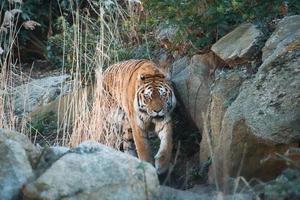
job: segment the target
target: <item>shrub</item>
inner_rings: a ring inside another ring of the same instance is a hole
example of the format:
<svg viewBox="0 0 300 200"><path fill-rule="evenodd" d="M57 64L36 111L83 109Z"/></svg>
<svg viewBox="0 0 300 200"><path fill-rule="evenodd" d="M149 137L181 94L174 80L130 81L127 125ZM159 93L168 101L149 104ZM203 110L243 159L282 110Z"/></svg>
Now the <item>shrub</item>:
<svg viewBox="0 0 300 200"><path fill-rule="evenodd" d="M178 35L176 43L186 42L190 41L197 49L211 44L230 30L235 26L243 22L262 22L267 21L285 14L280 11L283 6L287 6L290 13L295 14L300 12L300 3L296 0L289 0L285 1L281 0L272 0L268 1L256 0L171 0L145 0L145 8L148 12L147 20L144 22L148 24L148 27L156 28L159 23L163 21L166 26L175 25L179 28Z"/></svg>

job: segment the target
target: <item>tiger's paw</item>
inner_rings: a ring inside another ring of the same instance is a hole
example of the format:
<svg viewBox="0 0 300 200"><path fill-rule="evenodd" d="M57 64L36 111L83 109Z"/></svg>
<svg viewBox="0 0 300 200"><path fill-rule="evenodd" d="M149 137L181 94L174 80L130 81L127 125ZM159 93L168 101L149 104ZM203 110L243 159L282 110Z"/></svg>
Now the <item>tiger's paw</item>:
<svg viewBox="0 0 300 200"><path fill-rule="evenodd" d="M155 159L155 167L158 175L160 175L168 171L170 163L170 159L166 154L165 152L160 152L154 157Z"/></svg>

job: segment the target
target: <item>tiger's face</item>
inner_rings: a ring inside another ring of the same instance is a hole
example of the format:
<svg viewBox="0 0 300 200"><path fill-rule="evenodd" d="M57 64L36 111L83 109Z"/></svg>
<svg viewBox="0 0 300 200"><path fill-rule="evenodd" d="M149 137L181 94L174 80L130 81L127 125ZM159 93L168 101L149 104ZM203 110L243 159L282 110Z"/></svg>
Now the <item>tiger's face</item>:
<svg viewBox="0 0 300 200"><path fill-rule="evenodd" d="M136 110L141 113L147 114L150 117L155 120L161 120L165 118L174 108L176 103L176 100L174 95L173 90L169 82L165 79L164 75L160 74L150 75L142 74L138 76L139 82L136 94L135 103Z"/></svg>

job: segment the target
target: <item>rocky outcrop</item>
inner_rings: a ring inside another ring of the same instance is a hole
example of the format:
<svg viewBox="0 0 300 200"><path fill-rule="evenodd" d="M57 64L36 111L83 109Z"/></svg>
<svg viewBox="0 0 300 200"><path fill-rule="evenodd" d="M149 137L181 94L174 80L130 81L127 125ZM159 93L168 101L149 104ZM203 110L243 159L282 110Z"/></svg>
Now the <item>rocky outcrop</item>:
<svg viewBox="0 0 300 200"><path fill-rule="evenodd" d="M141 161L128 155L118 152L103 145L93 142L88 141L83 143L78 147L71 149L56 161L42 174L34 181L25 185L23 189L23 194L25 199L58 199L62 198L81 199L98 199L103 197L105 199L153 199L158 197L159 193L158 180L155 169L149 164Z"/></svg>
<svg viewBox="0 0 300 200"><path fill-rule="evenodd" d="M189 57L185 56L185 57L180 58L174 61L174 63L172 65L171 73L172 75L171 76L175 78L173 79L177 79L175 77L179 78L178 75L185 69L190 65L190 61Z"/></svg>
<svg viewBox="0 0 300 200"><path fill-rule="evenodd" d="M220 199L229 200L251 200L255 199L253 194L247 193L249 194L239 193L231 195L226 195L220 192L218 192L214 190L214 192L207 192L201 191L201 193L179 190L164 186L160 186L160 199L184 200L216 200Z"/></svg>
<svg viewBox="0 0 300 200"><path fill-rule="evenodd" d="M202 55L196 55L192 57L189 66L184 65L188 62L183 62L184 68L178 65L174 65L172 80L175 84L176 89L178 94L178 97L183 104L182 106L186 109L192 119L200 130L204 129L203 128L203 121L201 113L206 112L208 107L210 96L209 98L211 80L209 76L209 68L203 61L202 63L203 59Z"/></svg>
<svg viewBox="0 0 300 200"><path fill-rule="evenodd" d="M210 152L218 145L217 141L220 136L220 132L222 127L222 123L223 117L227 109L232 103L235 99L239 93L239 89L244 80L250 76L250 75L245 68L238 68L231 70L218 70L216 73L217 76L214 83L211 87L211 101L207 115L206 124L207 122L207 128L209 127L211 131L209 136L207 132L203 131L200 150L200 158L202 163L208 160L211 156L213 152Z"/></svg>
<svg viewBox="0 0 300 200"><path fill-rule="evenodd" d="M50 102L63 96L71 91L71 83L67 83L70 77L69 75L63 75L59 76L49 77L34 80L26 84L16 87L14 93L14 110L17 115L24 114L30 113L39 107L47 104Z"/></svg>
<svg viewBox="0 0 300 200"><path fill-rule="evenodd" d="M282 19L278 24L275 30L271 36L267 41L265 45L262 50L262 56L263 66L273 66L269 64L288 51L290 51L298 45L300 41L300 26L299 22L300 18L300 15L296 15L294 16L289 16Z"/></svg>
<svg viewBox="0 0 300 200"><path fill-rule="evenodd" d="M217 142L218 146L215 149L215 174L217 174L217 180L224 183L226 177L231 176L235 177L240 175L249 178L257 177L264 180L270 179L276 176L287 166L284 160L276 159L267 159L267 162L261 162L266 158L273 154L284 154L289 148L298 146L300 139L300 64L300 42L296 39L289 44L285 43L286 48L278 54L281 45L278 44L264 61L253 78L244 82L237 97L231 104L226 111L221 121L222 125L221 129L213 132L214 138L218 138ZM270 45L270 41L275 41L278 36L275 32L268 41L266 45ZM281 30L279 22L277 30ZM281 43L282 39L277 41ZM289 25L284 24L285 27Z"/></svg>
<svg viewBox="0 0 300 200"><path fill-rule="evenodd" d="M251 60L255 56L256 56L259 51L259 49L263 34L256 26L250 23L246 23L239 26L231 32L223 37L214 44L211 49L216 54L225 61L228 65L233 66L244 63Z"/></svg>
<svg viewBox="0 0 300 200"><path fill-rule="evenodd" d="M254 187L254 189L259 196L266 200L296 200L300 199L300 171L298 170L287 169L279 176L276 179L266 183L260 184Z"/></svg>
<svg viewBox="0 0 300 200"><path fill-rule="evenodd" d="M300 136L300 34L299 16L289 16L281 20L273 33L267 41L261 51L263 35L254 24L243 24L225 36L212 46L212 51L233 67L239 65L239 68L223 68L217 67L213 77L210 70L215 68L206 63L204 55L195 55L188 66L183 67L184 64L177 66L173 77L178 93L178 99L182 100L185 109L202 133L202 139L200 147L200 160L202 164L210 163L210 157L213 164L210 169L209 178L212 183L226 184L228 177L242 176L247 179L256 178L263 180L269 180L275 177L291 163L283 159L278 159L277 155L285 155L287 159L293 158L287 153L291 148L299 146ZM247 62L262 63L256 67L250 66ZM299 156L292 159L298 164ZM258 60L260 54L262 52L262 60Z"/></svg>
<svg viewBox="0 0 300 200"><path fill-rule="evenodd" d="M165 186L161 186L160 189L160 199L164 199L181 200L197 200L195 199L202 200L208 200L212 199L211 196L205 194L201 195L193 192L179 190L175 189Z"/></svg>
<svg viewBox="0 0 300 200"><path fill-rule="evenodd" d="M24 183L35 177L32 169L32 166L38 155L38 152L35 148L30 142L26 136L20 134L9 130L0 129L0 195L1 199L10 200L14 200L20 199L20 190Z"/></svg>

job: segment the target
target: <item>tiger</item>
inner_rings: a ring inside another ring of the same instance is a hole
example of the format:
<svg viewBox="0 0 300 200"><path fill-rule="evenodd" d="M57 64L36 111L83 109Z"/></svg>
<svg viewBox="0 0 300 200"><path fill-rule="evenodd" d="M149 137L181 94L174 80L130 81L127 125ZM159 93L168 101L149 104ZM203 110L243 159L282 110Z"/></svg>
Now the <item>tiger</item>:
<svg viewBox="0 0 300 200"><path fill-rule="evenodd" d="M155 167L158 174L164 174L169 168L171 158L173 145L172 136L172 119L171 114L176 105L176 99L172 85L170 80L168 74L163 72L155 63L149 60L144 59L140 60L128 60L114 64L107 68L103 73L103 85L104 89L108 95L111 102L115 102L119 108L123 110L129 122L132 132L132 137L136 148L137 154L139 159L152 163ZM152 126L154 126L154 131L158 136L160 140L160 145L158 151L154 157L152 156L148 138L148 135Z"/></svg>

